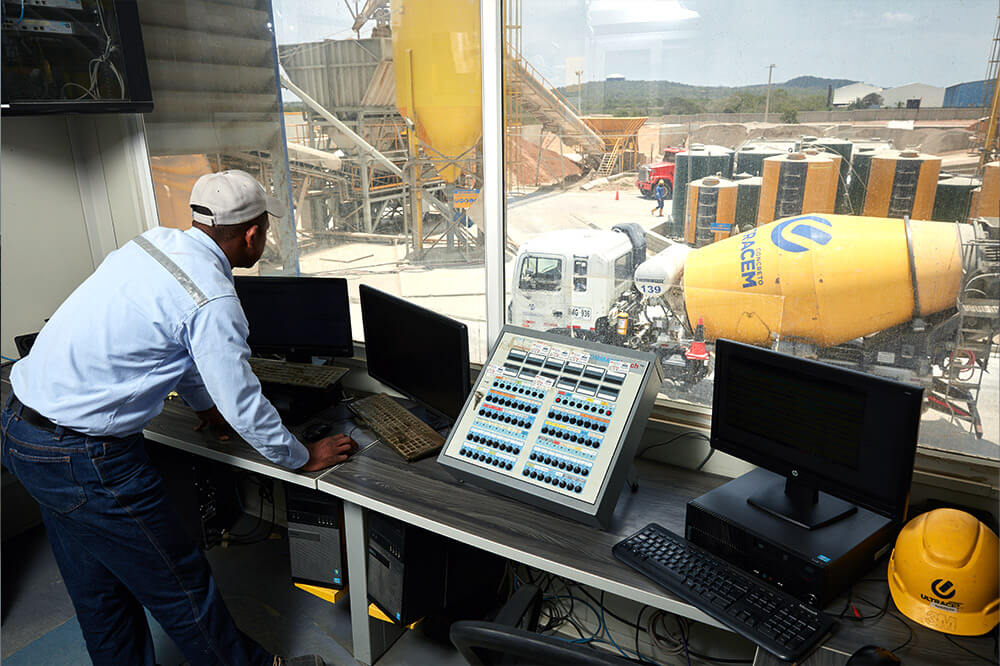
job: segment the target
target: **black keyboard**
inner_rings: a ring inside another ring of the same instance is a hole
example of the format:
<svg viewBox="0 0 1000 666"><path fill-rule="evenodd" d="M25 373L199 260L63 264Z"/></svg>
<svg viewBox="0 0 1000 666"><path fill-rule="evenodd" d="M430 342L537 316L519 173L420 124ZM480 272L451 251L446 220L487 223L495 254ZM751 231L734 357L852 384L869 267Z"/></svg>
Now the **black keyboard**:
<svg viewBox="0 0 1000 666"><path fill-rule="evenodd" d="M725 625L783 660L796 660L807 654L831 631L834 621L832 617L814 609L783 591L764 583L657 524L651 523L640 531L615 545L612 551L617 558Z"/></svg>

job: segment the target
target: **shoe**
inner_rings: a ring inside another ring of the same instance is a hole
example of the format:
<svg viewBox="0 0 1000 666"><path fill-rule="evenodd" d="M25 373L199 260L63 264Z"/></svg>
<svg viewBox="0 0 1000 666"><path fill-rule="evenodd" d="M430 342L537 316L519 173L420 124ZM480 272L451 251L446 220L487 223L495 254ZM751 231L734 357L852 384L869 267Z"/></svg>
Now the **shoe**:
<svg viewBox="0 0 1000 666"><path fill-rule="evenodd" d="M319 655L304 655L288 659L276 656L274 657L273 666L326 666L325 662Z"/></svg>

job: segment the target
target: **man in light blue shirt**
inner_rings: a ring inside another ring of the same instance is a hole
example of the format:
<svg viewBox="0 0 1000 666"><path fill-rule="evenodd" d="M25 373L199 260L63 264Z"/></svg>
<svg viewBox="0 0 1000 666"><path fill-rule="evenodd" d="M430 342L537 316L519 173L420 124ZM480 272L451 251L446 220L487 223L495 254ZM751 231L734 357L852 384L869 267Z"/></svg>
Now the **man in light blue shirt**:
<svg viewBox="0 0 1000 666"><path fill-rule="evenodd" d="M303 445L286 429L249 367L248 324L233 286L232 267L253 267L264 251L269 214L281 215L281 208L247 172L227 171L201 177L192 191L192 230L152 229L108 256L97 270L64 302L41 331L29 355L14 365L11 375L13 394L3 413L2 462L40 503L46 527L95 664L154 664L151 640L142 607L146 606L178 644L191 664L281 663L237 630L215 587L207 563L169 509L160 477L145 457L141 429L161 411L165 397L174 389L201 416L201 423L222 431L226 423L269 460L291 469L314 471L344 461L357 447L347 436L337 435Z"/></svg>

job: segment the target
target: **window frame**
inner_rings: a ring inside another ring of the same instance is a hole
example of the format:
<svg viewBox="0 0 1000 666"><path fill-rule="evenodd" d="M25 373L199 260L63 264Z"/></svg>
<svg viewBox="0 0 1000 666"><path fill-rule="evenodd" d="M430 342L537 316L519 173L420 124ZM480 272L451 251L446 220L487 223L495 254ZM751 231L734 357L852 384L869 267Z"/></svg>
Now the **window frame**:
<svg viewBox="0 0 1000 666"><path fill-rule="evenodd" d="M504 137L502 49L502 4L496 0L483 0L481 7L482 122L484 227L486 240L485 257L488 348L493 348L506 322L506 265L504 253L506 238L506 216L504 170ZM914 476L914 480L943 488L961 486L963 492L971 491L1000 498L1000 461L969 454L944 451L921 444L918 437ZM712 411L706 407L680 403L658 394L649 420L708 431Z"/></svg>

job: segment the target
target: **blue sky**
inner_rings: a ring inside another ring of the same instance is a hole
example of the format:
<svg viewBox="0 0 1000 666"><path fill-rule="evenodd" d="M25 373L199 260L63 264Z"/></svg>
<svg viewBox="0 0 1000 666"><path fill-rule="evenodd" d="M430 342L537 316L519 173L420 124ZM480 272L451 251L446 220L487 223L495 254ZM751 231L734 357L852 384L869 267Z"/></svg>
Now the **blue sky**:
<svg viewBox="0 0 1000 666"><path fill-rule="evenodd" d="M885 87L917 82L940 86L983 78L998 9L996 0L595 0L522 0L522 52L556 86L576 80L574 72L582 68L584 80L601 80L609 74L624 74L628 79L671 80L700 85L750 85L767 81L767 64L775 63L774 78L778 82L802 75L861 80ZM274 0L278 43L351 38L351 18L343 2L307 0ZM362 37L370 33L371 23L362 30Z"/></svg>

